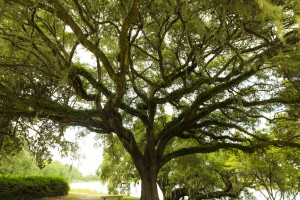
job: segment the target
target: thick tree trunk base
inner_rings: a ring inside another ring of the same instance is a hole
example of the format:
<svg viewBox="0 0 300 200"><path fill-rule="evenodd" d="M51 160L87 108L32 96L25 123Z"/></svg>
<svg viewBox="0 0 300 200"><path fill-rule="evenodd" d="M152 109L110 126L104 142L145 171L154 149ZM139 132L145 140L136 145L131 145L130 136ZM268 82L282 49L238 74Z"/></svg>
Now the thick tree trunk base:
<svg viewBox="0 0 300 200"><path fill-rule="evenodd" d="M151 176L150 173L148 173L143 176L142 175L141 194L141 200L159 200L156 178L158 176L154 175Z"/></svg>

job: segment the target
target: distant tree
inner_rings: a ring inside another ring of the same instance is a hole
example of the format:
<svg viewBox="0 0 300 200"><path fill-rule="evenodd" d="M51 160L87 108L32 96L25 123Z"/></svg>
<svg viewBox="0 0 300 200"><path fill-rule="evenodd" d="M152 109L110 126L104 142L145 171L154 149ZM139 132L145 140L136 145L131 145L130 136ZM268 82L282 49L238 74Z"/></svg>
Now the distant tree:
<svg viewBox="0 0 300 200"><path fill-rule="evenodd" d="M71 182L74 181L84 180L85 179L81 172L79 172L77 168L73 167L73 166L68 164L64 164L59 161L55 161L51 163L45 166L46 167L41 170L41 175L56 176L64 177L65 178L69 181Z"/></svg>
<svg viewBox="0 0 300 200"><path fill-rule="evenodd" d="M57 160L50 163L46 163L44 168L42 169L39 168L37 162L33 153L26 147L13 155L6 156L2 156L0 162L0 173L5 175L9 174L16 175L29 175L52 176L58 176L63 177L69 181L89 180L94 179L95 181L95 177L90 176L88 177L84 177L81 172L79 172L77 168L73 166L68 164L64 164Z"/></svg>
<svg viewBox="0 0 300 200"><path fill-rule="evenodd" d="M90 173L89 175L85 175L83 178L83 180L87 182L92 181L99 181L99 178L96 174L92 173L94 174Z"/></svg>
<svg viewBox="0 0 300 200"><path fill-rule="evenodd" d="M142 182L141 200L157 200L158 196L156 184L159 172L166 164L179 157L199 153L215 152L221 149L237 149L250 153L267 146L286 146L299 147L298 137L288 141L256 134L260 119L273 120L279 112L284 112L287 105L294 108L299 106L299 93L287 76L284 70L291 66L299 65L299 59L291 59L289 55L299 55L299 24L300 2L292 0L255 0L251 1L213 0L204 1L164 0L123 0L119 1L97 0L0 0L1 15L0 22L0 45L3 47L0 52L0 115L10 120L10 124L19 131L20 138L27 140L39 161L50 157L48 147L59 143L66 151L69 147L64 139L64 131L66 126L80 126L100 134L115 134L130 155ZM93 64L82 63L78 57L80 48L93 55ZM177 148L173 146L175 140L185 144ZM141 125L137 133L135 124ZM170 110L174 114L168 118Z"/></svg>
<svg viewBox="0 0 300 200"><path fill-rule="evenodd" d="M22 150L23 141L17 136L16 132L13 127L11 123L11 119L4 115L0 115L0 160L1 158L3 159L4 157L13 155L17 153Z"/></svg>
<svg viewBox="0 0 300 200"><path fill-rule="evenodd" d="M107 189L110 194L116 194L121 193L130 195L130 189L133 184L137 184L140 179L137 171L134 166L134 164L130 155L126 154L126 150L122 146L121 142L115 137L109 136L105 138L106 144L103 149L103 160L101 164L97 169L96 174L100 179L104 183L108 183Z"/></svg>
<svg viewBox="0 0 300 200"><path fill-rule="evenodd" d="M34 157L28 149L22 149L12 155L5 155L4 156L2 152L0 152L1 157L0 162L0 174L4 174L25 175L38 175L40 174L40 170L37 165Z"/></svg>

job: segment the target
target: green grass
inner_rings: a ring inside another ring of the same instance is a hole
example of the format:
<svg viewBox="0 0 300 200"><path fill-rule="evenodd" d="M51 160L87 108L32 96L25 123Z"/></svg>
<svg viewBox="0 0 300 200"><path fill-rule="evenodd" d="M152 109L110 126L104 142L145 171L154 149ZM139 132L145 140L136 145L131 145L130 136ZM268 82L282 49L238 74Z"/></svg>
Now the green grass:
<svg viewBox="0 0 300 200"><path fill-rule="evenodd" d="M122 200L139 200L141 198L133 197L128 197L124 196Z"/></svg>
<svg viewBox="0 0 300 200"><path fill-rule="evenodd" d="M77 189L71 188L68 195L64 196L48 198L44 198L43 200L89 200L99 200L102 194L103 195L108 195L98 191L87 189ZM123 195L123 196L122 200L138 200L139 198Z"/></svg>
<svg viewBox="0 0 300 200"><path fill-rule="evenodd" d="M57 197L45 198L42 199L45 200L99 200L101 196L101 194L96 194L80 193L74 193L70 192L69 195ZM140 198L125 196L123 196L122 200L137 200Z"/></svg>
<svg viewBox="0 0 300 200"><path fill-rule="evenodd" d="M69 200L85 198L84 195L97 195L95 196L108 195L106 194L98 191L87 189L77 189L71 188L70 192L69 190L69 195L68 195L64 197L60 197L60 199L65 200ZM123 196L122 200L137 200L140 199L136 197L132 197L124 195Z"/></svg>
<svg viewBox="0 0 300 200"><path fill-rule="evenodd" d="M95 190L85 189L71 188L69 192L70 193L82 193L91 194L95 194L106 195L103 193Z"/></svg>

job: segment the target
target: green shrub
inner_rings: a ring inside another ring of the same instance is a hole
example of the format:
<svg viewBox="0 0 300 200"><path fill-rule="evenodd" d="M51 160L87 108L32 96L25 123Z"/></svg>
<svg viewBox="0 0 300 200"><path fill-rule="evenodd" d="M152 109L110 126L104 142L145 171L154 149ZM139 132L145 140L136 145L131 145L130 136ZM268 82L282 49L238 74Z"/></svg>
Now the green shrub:
<svg viewBox="0 0 300 200"><path fill-rule="evenodd" d="M40 198L58 196L67 195L70 188L68 182L64 179L60 177L36 176L0 176L0 199L11 200L23 200L36 199Z"/></svg>

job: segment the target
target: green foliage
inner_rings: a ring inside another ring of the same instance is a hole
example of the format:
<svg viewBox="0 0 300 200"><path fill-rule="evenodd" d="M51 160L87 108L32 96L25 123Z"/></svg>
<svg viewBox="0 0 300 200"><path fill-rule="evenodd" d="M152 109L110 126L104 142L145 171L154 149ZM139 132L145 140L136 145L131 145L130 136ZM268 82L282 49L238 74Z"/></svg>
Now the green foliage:
<svg viewBox="0 0 300 200"><path fill-rule="evenodd" d="M23 149L14 155L10 155L0 154L1 159L0 162L0 174L5 174L24 175L39 175L40 170L37 165L34 157L31 152L27 149Z"/></svg>
<svg viewBox="0 0 300 200"><path fill-rule="evenodd" d="M70 182L78 181L88 179L82 175L76 168L71 165L67 164L62 164L62 163L58 161L54 161L41 170L40 173L44 176L57 176L62 177L66 179Z"/></svg>
<svg viewBox="0 0 300 200"><path fill-rule="evenodd" d="M267 191L268 198L275 200L276 192L279 191L281 197L289 198L291 199L298 194L300 189L299 172L299 160L297 155L299 154L299 150L288 148L270 148L264 151L259 151L251 155L238 152L231 156L231 159L226 162L226 168L234 171L236 175L239 180L238 183L242 181L247 183L247 187L256 189L257 190Z"/></svg>
<svg viewBox="0 0 300 200"><path fill-rule="evenodd" d="M60 177L52 177L30 176L5 176L1 175L0 178L0 198L3 199L12 200L16 199L20 200L35 199L39 198L48 197L67 195L70 188L68 182L64 179Z"/></svg>
<svg viewBox="0 0 300 200"><path fill-rule="evenodd" d="M50 163L47 163L43 169L40 169L37 165L36 161L33 154L27 149L24 149L13 156L9 155L5 156L1 156L0 165L0 175L28 175L51 176L61 177L69 181L69 182L80 181L97 180L97 178L92 175L88 176L84 176L79 172L77 168L71 165L67 164L63 164L59 161L54 161Z"/></svg>
<svg viewBox="0 0 300 200"><path fill-rule="evenodd" d="M177 199L184 196L188 196L192 199L195 199L203 197L212 198L218 198L215 196L219 192L221 196L225 197L225 196L238 197L241 191L245 190L250 185L241 178L234 171L239 167L237 166L230 169L226 167L228 161L232 153L228 151L226 152L220 151L209 154L199 154L191 156L187 156L172 160L172 161L163 167L159 174L159 184L164 194L164 197L168 199ZM183 190L179 197L174 191L179 189Z"/></svg>
<svg viewBox="0 0 300 200"><path fill-rule="evenodd" d="M174 197L173 191L179 188L184 189L185 195L191 198L201 195L211 195L221 190L225 191L224 196L231 194L239 196L241 192L249 199L254 199L253 194L248 190L251 188L257 191L268 191L269 198L274 198L277 191L280 191L280 195L291 198L297 194L300 188L299 175L299 161L298 157L299 151L291 148L276 148L272 147L257 152L253 154L248 154L241 151L220 151L208 154L200 154L182 157L173 160L167 164L161 169L157 180L159 185L163 192L165 198ZM132 171L133 164L128 162L124 153L121 149L117 150L122 145L115 141L108 147L104 151L105 158L103 162L99 167L98 174L102 180L110 183L108 187L110 193L118 193L126 191L132 182L138 180L138 175ZM291 125L291 129L296 128Z"/></svg>
<svg viewBox="0 0 300 200"><path fill-rule="evenodd" d="M27 0L1 0L0 43L3 47L0 51L0 118L5 120L0 131L0 144L6 134L8 140L27 141L30 149L34 154L39 167L43 167L51 157L49 149L59 145L64 152L76 150L76 144L69 143L64 136L67 126L81 126L100 135L108 135L106 151L117 153L105 156L109 160L103 167L102 180L109 180L112 173L117 184L111 186L113 192L122 188L122 180L109 167L112 163L126 180L136 180L136 170L143 182L142 199L158 200L155 180L158 173L166 166L185 156L186 161L195 159L210 181L221 187L227 184L217 176L209 174L205 168L223 172L217 165L223 165L224 160L220 163L212 157L188 157L192 154L206 154L234 148L250 153L267 146L287 146L300 147L298 134L291 138L258 131L262 119L275 123L279 115L289 120L291 111L299 111L299 80L296 66L299 60L298 50L300 46L299 21L299 0L213 0L201 1L171 0L132 0L124 1L92 0L53 0L49 1ZM80 56L85 50L94 58L86 64ZM205 165L200 159L216 164L211 168ZM228 155L229 163L236 163L234 157ZM130 169L131 175L126 177L125 168ZM208 195L213 187L206 186ZM231 177L232 166L228 166ZM187 183L189 187L193 188L192 183ZM174 113L170 117L168 111ZM190 173L189 178L194 180ZM124 161L124 166L119 165Z"/></svg>
<svg viewBox="0 0 300 200"><path fill-rule="evenodd" d="M108 145L104 147L103 156L103 161L97 170L96 174L99 176L102 182L108 183L107 187L109 194L130 194L131 183L135 183L139 180L137 172L133 164L132 159L124 150L119 142L116 137L109 136L111 137L106 137L106 141Z"/></svg>

